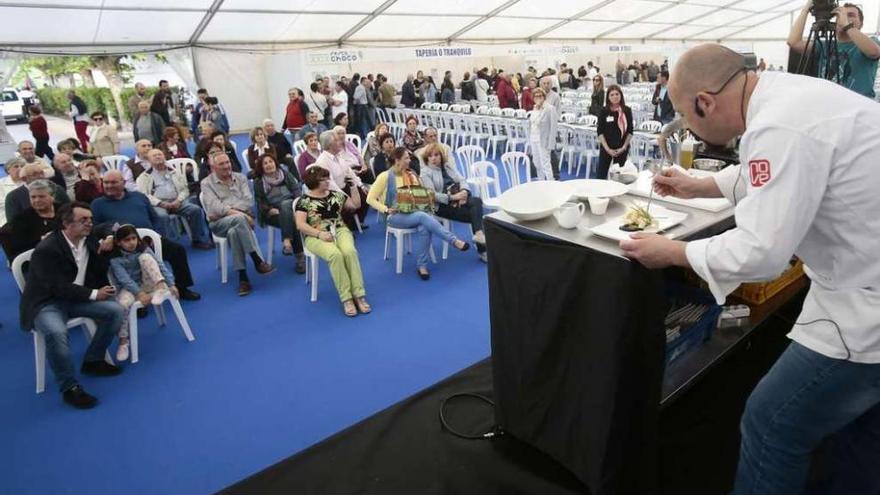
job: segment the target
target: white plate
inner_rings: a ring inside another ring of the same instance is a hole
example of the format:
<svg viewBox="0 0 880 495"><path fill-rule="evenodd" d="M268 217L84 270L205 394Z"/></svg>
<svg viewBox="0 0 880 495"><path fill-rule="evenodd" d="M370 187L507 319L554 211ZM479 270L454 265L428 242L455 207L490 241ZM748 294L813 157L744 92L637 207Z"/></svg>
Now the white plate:
<svg viewBox="0 0 880 495"><path fill-rule="evenodd" d="M653 233L663 232L679 224L688 217L687 213L680 212L669 210L663 207L652 204L649 212L658 220L659 228L646 230L641 232ZM627 232L619 229L624 223L624 215L619 215L602 224L589 229L595 234L602 237L618 241L628 239L633 232ZM674 238L675 236L668 233L665 237ZM645 205L639 202L640 207Z"/></svg>
<svg viewBox="0 0 880 495"><path fill-rule="evenodd" d="M627 186L618 182L608 180L594 179L580 179L567 182L574 186L574 195L580 199L586 199L590 197L603 198L611 198L627 194L629 190Z"/></svg>
<svg viewBox="0 0 880 495"><path fill-rule="evenodd" d="M531 181L507 190L500 196L500 207L502 211L519 220L538 220L549 216L572 196L573 187L567 182L551 181Z"/></svg>

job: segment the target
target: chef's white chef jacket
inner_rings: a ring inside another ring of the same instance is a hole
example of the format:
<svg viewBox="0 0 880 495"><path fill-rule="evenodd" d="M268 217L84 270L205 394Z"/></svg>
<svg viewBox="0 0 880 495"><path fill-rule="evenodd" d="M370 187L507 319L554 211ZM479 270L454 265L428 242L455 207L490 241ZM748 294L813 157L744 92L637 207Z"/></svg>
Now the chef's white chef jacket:
<svg viewBox="0 0 880 495"><path fill-rule="evenodd" d="M714 177L723 195L735 204L736 228L714 237L688 243L686 253L691 266L707 283L720 304L741 282L769 280L784 271L792 254L799 256L812 283L800 316L788 337L802 345L825 356L863 363L880 363L880 104L832 83L820 79L778 72L763 72L758 81L747 110L747 129L740 142L741 165L724 170Z"/></svg>

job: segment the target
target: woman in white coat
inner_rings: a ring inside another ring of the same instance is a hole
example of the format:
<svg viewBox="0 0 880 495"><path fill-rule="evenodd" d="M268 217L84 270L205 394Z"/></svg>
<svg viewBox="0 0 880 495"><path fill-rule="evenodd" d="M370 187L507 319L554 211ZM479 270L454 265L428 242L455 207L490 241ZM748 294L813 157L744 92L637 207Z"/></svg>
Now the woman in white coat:
<svg viewBox="0 0 880 495"><path fill-rule="evenodd" d="M551 153L556 143L556 139L558 116L556 109L552 105L546 104L546 94L540 87L533 90L534 107L530 115L530 143L533 161L539 179L554 180L551 162Z"/></svg>

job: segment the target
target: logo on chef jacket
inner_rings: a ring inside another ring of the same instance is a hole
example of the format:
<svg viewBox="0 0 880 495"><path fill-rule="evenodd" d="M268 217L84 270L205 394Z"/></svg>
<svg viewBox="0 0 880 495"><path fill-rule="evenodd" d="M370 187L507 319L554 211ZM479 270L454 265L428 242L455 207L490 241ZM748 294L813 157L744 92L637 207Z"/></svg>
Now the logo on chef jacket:
<svg viewBox="0 0 880 495"><path fill-rule="evenodd" d="M767 160L749 160L749 166L751 185L754 187L761 187L770 181L771 177L771 171L770 162Z"/></svg>

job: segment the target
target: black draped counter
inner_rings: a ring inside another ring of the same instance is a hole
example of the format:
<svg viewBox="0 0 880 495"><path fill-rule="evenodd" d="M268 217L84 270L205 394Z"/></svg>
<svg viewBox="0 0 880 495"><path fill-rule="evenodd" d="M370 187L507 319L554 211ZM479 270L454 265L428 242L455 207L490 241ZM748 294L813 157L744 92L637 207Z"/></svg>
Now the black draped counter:
<svg viewBox="0 0 880 495"><path fill-rule="evenodd" d="M579 229L560 229L553 218L520 223L500 212L486 218L493 356L225 490L229 493L378 494L642 494L659 493L719 495L729 489L735 467L738 441L737 422L749 392L787 344L785 319L772 317L782 308L786 315L795 314L806 282L795 284L754 310L747 326L717 330L709 341L664 368L666 301L663 292L665 272L648 270L622 257L615 242L594 238L586 227L605 220L586 214ZM682 240L717 234L733 226L732 209L717 213L665 205L671 209L689 212L688 220L671 231ZM462 440L441 428L437 413L442 399L461 392L479 393L495 399L495 409L471 399L459 399L449 405L447 416L457 429L474 433L499 425L506 433L491 440ZM608 217L623 209L622 204L611 204Z"/></svg>

